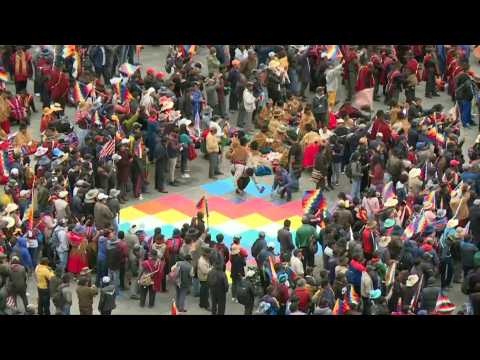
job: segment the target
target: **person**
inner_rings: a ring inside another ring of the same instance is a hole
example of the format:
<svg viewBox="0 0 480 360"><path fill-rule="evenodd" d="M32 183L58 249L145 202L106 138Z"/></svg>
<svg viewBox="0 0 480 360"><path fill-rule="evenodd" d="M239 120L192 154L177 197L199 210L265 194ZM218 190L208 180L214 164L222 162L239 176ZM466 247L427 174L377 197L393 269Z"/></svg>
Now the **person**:
<svg viewBox="0 0 480 360"><path fill-rule="evenodd" d="M158 256L158 252L155 250L151 250L149 259L144 261L142 267L142 271L139 276L140 294L140 306L143 307L145 306L146 296L148 292L149 298L149 308L153 308L155 304L155 299L156 293L162 291L162 284L163 274L165 267L165 261Z"/></svg>
<svg viewBox="0 0 480 360"><path fill-rule="evenodd" d="M324 87L317 87L315 95L312 101L312 111L315 117L316 121L319 128L322 123L324 127L327 126L328 102L327 96L325 95L325 91Z"/></svg>
<svg viewBox="0 0 480 360"><path fill-rule="evenodd" d="M80 315L93 315L93 299L98 293L98 289L95 285L89 286L87 278L80 278L78 281L78 285L76 290L78 299L79 309Z"/></svg>
<svg viewBox="0 0 480 360"><path fill-rule="evenodd" d="M337 94L339 86L340 78L342 70L342 64L335 65L334 63L330 63L327 68L325 72L326 86L328 97L327 96L329 111L333 111L337 101Z"/></svg>
<svg viewBox="0 0 480 360"><path fill-rule="evenodd" d="M226 302L226 298L229 288L228 280L226 275L221 264L216 264L211 271L210 270L207 277L207 281L211 296L212 310L212 315L225 315Z"/></svg>
<svg viewBox="0 0 480 360"><path fill-rule="evenodd" d="M245 257L241 251L240 241L241 237L239 235L235 235L233 241L230 253L231 255L230 260L231 266L231 270L232 288L231 286L232 300L234 302L238 302L237 297L237 286L240 281L245 275L245 268L246 264Z"/></svg>
<svg viewBox="0 0 480 360"><path fill-rule="evenodd" d="M16 49L11 58L11 63L14 71L13 72L15 84L16 94L27 88L27 81L32 78L33 74L32 56L29 51L26 50L25 46L16 46Z"/></svg>
<svg viewBox="0 0 480 360"><path fill-rule="evenodd" d="M56 315L70 315L71 311L72 301L73 303L70 285L71 278L69 273L67 273L62 275L60 284L57 290L53 296L52 295L52 300L56 308Z"/></svg>
<svg viewBox="0 0 480 360"><path fill-rule="evenodd" d="M278 242L279 240L280 246L280 253L283 254L291 254L295 247L293 243L292 236L291 232L290 231L291 222L289 219L285 219L283 224L283 228L279 230L278 229L277 238Z"/></svg>
<svg viewBox="0 0 480 360"><path fill-rule="evenodd" d="M286 200L287 202L291 201L292 197L292 193L294 189L294 182L291 176L287 170L282 168L279 166L275 168L275 173L274 182L272 188L272 194L277 193L282 199L286 196Z"/></svg>
<svg viewBox="0 0 480 360"><path fill-rule="evenodd" d="M114 223L115 216L114 214L107 205L108 195L103 193L99 193L97 197L97 201L94 206L94 216L96 228L100 230L113 227Z"/></svg>
<svg viewBox="0 0 480 360"><path fill-rule="evenodd" d="M217 257L217 262L219 263L223 263L223 268L224 272L226 270L226 266L230 259L230 255L228 247L224 244L224 238L223 234L218 234L216 235L216 239L217 243L214 246L214 250L216 251Z"/></svg>
<svg viewBox="0 0 480 360"><path fill-rule="evenodd" d="M61 304L59 300L64 300L62 299L55 299L56 295L60 294L59 288L62 283L62 279L63 271L61 268L56 268L54 271L54 276L50 279L48 284L49 286L50 297L52 300L52 302L55 307L55 315L59 315L63 313L63 301Z"/></svg>
<svg viewBox="0 0 480 360"><path fill-rule="evenodd" d="M203 246L200 250L201 254L197 264L197 276L200 283L200 290L199 307L204 309L208 311L210 310L209 297L209 285L207 281L208 275L212 270L213 267L209 260L209 257L211 253L211 248L207 246Z"/></svg>
<svg viewBox="0 0 480 360"><path fill-rule="evenodd" d="M22 265L18 256L14 255L11 258L11 263L9 276L8 281L8 289L10 296L14 297L15 305L17 302L17 298L19 295L22 300L24 306L25 312L29 308L29 304L27 294L27 272L26 268Z"/></svg>
<svg viewBox="0 0 480 360"><path fill-rule="evenodd" d="M314 256L313 249L312 245L318 241L318 236L315 227L310 224L310 219L306 216L302 216L302 225L297 229L296 233L295 244L298 249L302 250L303 257L303 261L304 273L306 273L308 268L314 268Z"/></svg>
<svg viewBox="0 0 480 360"><path fill-rule="evenodd" d="M299 277L303 277L305 273L304 267L303 262L304 264L304 259L303 255L302 250L298 249L294 249L293 255L290 260L290 266L292 271Z"/></svg>
<svg viewBox="0 0 480 360"><path fill-rule="evenodd" d="M42 258L39 265L38 264L35 270L35 275L37 283L38 295L38 315L50 315L50 301L49 282L55 275L52 269L48 265L49 263L48 258Z"/></svg>
<svg viewBox="0 0 480 360"><path fill-rule="evenodd" d="M246 87L243 93L243 109L241 106L241 111L243 110L245 113L244 118L244 122L238 122L237 125L242 128L248 133L253 132L253 114L256 108L256 98L253 93L253 82L248 82ZM239 113L240 120L241 118Z"/></svg>
<svg viewBox="0 0 480 360"><path fill-rule="evenodd" d="M255 270L248 270L244 278L240 282L237 286L237 296L238 302L244 306L244 315L253 315L253 310L255 299L255 290L253 282L253 279L255 275Z"/></svg>
<svg viewBox="0 0 480 360"><path fill-rule="evenodd" d="M309 312L310 304L311 300L311 296L310 292L306 289L306 280L302 278L301 278L297 280L297 285L295 289L294 294L298 299L298 310L304 313L305 314Z"/></svg>
<svg viewBox="0 0 480 360"><path fill-rule="evenodd" d="M111 315L112 311L116 308L115 288L113 284L110 284L110 279L108 276L104 276L102 279L103 286L100 291L100 299L98 305L98 310L101 315Z"/></svg>
<svg viewBox="0 0 480 360"><path fill-rule="evenodd" d="M457 102L463 127L467 128L471 125L475 125L475 123L472 119L471 112L471 105L474 94L472 86L473 81L468 74L469 66L468 62L463 62L461 65L462 72L455 77L455 99Z"/></svg>
<svg viewBox="0 0 480 360"><path fill-rule="evenodd" d="M154 153L153 158L155 162L155 189L161 193L168 193L165 189L165 185L164 170L167 166L168 160L167 152L165 146L165 139L158 134L155 141L155 149Z"/></svg>
<svg viewBox="0 0 480 360"><path fill-rule="evenodd" d="M470 234L466 234L460 241L460 249L461 261L463 272L464 279L467 275L474 267L474 258L475 254L479 251L478 247L472 243L472 237Z"/></svg>
<svg viewBox="0 0 480 360"><path fill-rule="evenodd" d="M192 258L190 254L187 254L185 257L177 256L177 260L178 260L171 271L171 274L176 274L175 278L176 284L176 297L175 302L179 312L187 313L186 306L186 295L192 284L192 279L194 275L193 268L191 264Z"/></svg>
<svg viewBox="0 0 480 360"><path fill-rule="evenodd" d="M217 135L216 137L217 132L216 128L211 128L206 138L206 148L208 156L209 162L209 178L216 179L215 175L220 175L219 164L219 156L220 150Z"/></svg>

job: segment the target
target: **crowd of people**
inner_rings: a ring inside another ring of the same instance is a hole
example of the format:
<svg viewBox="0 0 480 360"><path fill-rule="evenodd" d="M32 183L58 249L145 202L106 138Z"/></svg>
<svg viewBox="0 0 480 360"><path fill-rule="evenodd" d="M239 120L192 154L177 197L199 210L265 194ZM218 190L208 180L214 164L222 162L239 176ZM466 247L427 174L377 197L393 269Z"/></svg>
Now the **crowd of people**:
<svg viewBox="0 0 480 360"><path fill-rule="evenodd" d="M213 314L225 314L228 294L244 307L245 314L289 315L472 314L480 313L480 226L480 135L465 159L461 130L476 124L472 117L472 104L478 104L477 77L470 69L471 47L466 45L341 45L207 45L206 70L196 55L203 47L192 45L170 45L164 71L140 66L142 46L73 45L1 46L0 69L0 175L4 188L0 226L0 314L18 313L20 296L26 313L50 314L51 301L57 314L69 315L76 290L80 315L93 314L93 298L99 295L98 314L114 314L118 298L139 302L140 307L154 307L157 294L175 288L172 313L187 313L187 294L199 297L199 306ZM339 192L337 201L326 208L306 208L301 226L293 237L288 219L278 232L279 254L261 232L250 250L242 246L240 235L227 247L222 233L212 239L202 210L167 239L160 226L151 237L138 224L119 232L119 208L131 198L140 199L153 188L163 194L191 178L191 161L201 161L201 157L208 159L210 180L222 175L220 164L229 160L237 195L244 196L246 186L260 176L273 175L272 195L290 201L296 191L314 189L317 197L338 187L343 176L351 185L351 192ZM452 97L452 110L436 105L426 110L415 91L424 80L426 99L445 91ZM383 99L389 110L376 111L359 105L358 95L370 89L375 103ZM466 304L453 304L447 295L453 283L461 283ZM33 276L38 292L38 303L33 307L27 295L28 280ZM37 109L35 101L43 104L40 124L30 120ZM340 107L337 94L343 85L348 95ZM300 189L300 178L311 175L309 188ZM65 107L75 107L75 119L65 116ZM39 139L31 133L39 127ZM315 262L319 252L322 266ZM33 94L28 91L33 80Z"/></svg>

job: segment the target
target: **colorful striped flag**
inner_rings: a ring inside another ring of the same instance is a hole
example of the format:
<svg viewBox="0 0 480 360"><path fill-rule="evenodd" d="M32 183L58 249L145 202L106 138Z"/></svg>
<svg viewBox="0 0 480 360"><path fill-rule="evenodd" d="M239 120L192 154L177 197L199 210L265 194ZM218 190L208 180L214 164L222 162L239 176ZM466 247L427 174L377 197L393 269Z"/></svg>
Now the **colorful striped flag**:
<svg viewBox="0 0 480 360"><path fill-rule="evenodd" d="M62 54L63 58L67 58L72 56L75 55L76 51L76 45L64 45Z"/></svg>
<svg viewBox="0 0 480 360"><path fill-rule="evenodd" d="M274 284L276 283L278 279L276 271L274 265L274 260L272 256L269 257L269 262L271 277L272 284Z"/></svg>
<svg viewBox="0 0 480 360"><path fill-rule="evenodd" d="M196 205L198 212L202 212L204 214L208 217L209 216L208 207L208 201L206 197L207 196L202 196L202 197L198 202Z"/></svg>
<svg viewBox="0 0 480 360"><path fill-rule="evenodd" d="M332 60L339 59L343 57L339 47L338 45L327 45L327 52L326 50L328 60Z"/></svg>
<svg viewBox="0 0 480 360"><path fill-rule="evenodd" d="M417 218L415 218L410 224L406 227L402 236L402 240L404 241L409 239L415 234L417 227L416 228L417 222Z"/></svg>
<svg viewBox="0 0 480 360"><path fill-rule="evenodd" d="M350 311L350 307L347 302L337 299L337 300L334 307L332 311L332 315L345 315L346 312Z"/></svg>
<svg viewBox="0 0 480 360"><path fill-rule="evenodd" d="M99 159L102 159L113 155L115 150L115 138L105 143L105 144L102 148L99 154Z"/></svg>
<svg viewBox="0 0 480 360"><path fill-rule="evenodd" d="M355 290L353 286L350 286L349 298L349 302L354 305L359 305L361 300L360 296Z"/></svg>
<svg viewBox="0 0 480 360"><path fill-rule="evenodd" d="M327 208L327 203L326 199L323 194L320 190L308 190L307 192L306 190L302 199L302 206L305 214L314 214L318 212L321 216Z"/></svg>
<svg viewBox="0 0 480 360"><path fill-rule="evenodd" d="M420 215L420 217L417 224L415 233L418 234L420 234L424 232L428 226L428 221L424 212Z"/></svg>
<svg viewBox="0 0 480 360"><path fill-rule="evenodd" d="M383 190L383 194L382 194L384 203L385 202L388 201L388 200L396 197L394 190L393 181L389 181L385 186Z"/></svg>
<svg viewBox="0 0 480 360"><path fill-rule="evenodd" d="M86 100L83 93L79 82L77 81L75 81L75 83L73 91L74 100L78 103L83 102Z"/></svg>
<svg viewBox="0 0 480 360"><path fill-rule="evenodd" d="M175 300L172 301L171 310L171 315L177 315L177 309Z"/></svg>
<svg viewBox="0 0 480 360"><path fill-rule="evenodd" d="M135 73L138 68L139 67L128 63L125 63L120 66L119 71L124 74L130 77Z"/></svg>
<svg viewBox="0 0 480 360"><path fill-rule="evenodd" d="M9 81L9 76L8 72L7 72L2 68L0 68L0 81L7 82Z"/></svg>
<svg viewBox="0 0 480 360"><path fill-rule="evenodd" d="M450 300L447 295L439 295L437 299L436 306L434 311L436 314L443 315L451 313L455 310L456 306Z"/></svg>
<svg viewBox="0 0 480 360"><path fill-rule="evenodd" d="M432 208L435 209L436 209L435 191L432 191L424 197L424 203L426 202L430 202L432 204Z"/></svg>

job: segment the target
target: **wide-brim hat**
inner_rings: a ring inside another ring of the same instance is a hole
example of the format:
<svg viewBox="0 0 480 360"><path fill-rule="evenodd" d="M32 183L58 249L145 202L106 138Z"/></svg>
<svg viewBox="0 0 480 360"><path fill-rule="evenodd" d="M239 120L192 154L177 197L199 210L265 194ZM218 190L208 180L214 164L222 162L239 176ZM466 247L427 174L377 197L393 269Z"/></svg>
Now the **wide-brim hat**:
<svg viewBox="0 0 480 360"><path fill-rule="evenodd" d="M184 124L188 127L192 122L191 120L184 118L182 118L182 119L178 121L178 125L179 127Z"/></svg>
<svg viewBox="0 0 480 360"><path fill-rule="evenodd" d="M447 210L445 209L438 209L436 212L436 217L438 218L442 218L446 216L447 214Z"/></svg>
<svg viewBox="0 0 480 360"><path fill-rule="evenodd" d="M457 219L450 219L447 224L448 229L449 228L453 228L459 225L457 224L459 223Z"/></svg>
<svg viewBox="0 0 480 360"><path fill-rule="evenodd" d="M15 203L10 203L5 207L5 211L8 215L8 213L11 213L18 210L19 208L19 206Z"/></svg>
<svg viewBox="0 0 480 360"><path fill-rule="evenodd" d="M48 148L42 147L40 145L40 148L39 146L34 154L34 156L41 157L43 156L48 152Z"/></svg>
<svg viewBox="0 0 480 360"><path fill-rule="evenodd" d="M408 173L409 178L414 178L419 177L421 173L421 169L417 168L414 168L410 170L409 175Z"/></svg>
<svg viewBox="0 0 480 360"><path fill-rule="evenodd" d="M58 195L59 197L63 199L64 198L68 196L68 191L63 190L65 191L60 191Z"/></svg>
<svg viewBox="0 0 480 360"><path fill-rule="evenodd" d="M85 196L85 202L88 203L93 203L95 199L98 195L99 194L99 190L97 189L90 189Z"/></svg>
<svg viewBox="0 0 480 360"><path fill-rule="evenodd" d="M54 112L50 107L47 107L43 108L43 114L45 115L49 115L53 113Z"/></svg>
<svg viewBox="0 0 480 360"><path fill-rule="evenodd" d="M63 109L60 104L56 103L55 103L51 105L50 104L50 109L54 112L58 112L63 110Z"/></svg>
<svg viewBox="0 0 480 360"><path fill-rule="evenodd" d="M166 101L162 106L161 111L164 111L172 109L174 106L174 102L170 101Z"/></svg>
<svg viewBox="0 0 480 360"><path fill-rule="evenodd" d="M412 287L417 283L419 279L418 275L414 274L410 275L409 275L406 282L406 286L408 287Z"/></svg>
<svg viewBox="0 0 480 360"><path fill-rule="evenodd" d="M121 192L120 190L116 189L111 189L109 193L109 196L113 198L117 197Z"/></svg>
<svg viewBox="0 0 480 360"><path fill-rule="evenodd" d="M12 217L8 216L4 216L0 218L0 221L7 223L5 227L8 229L12 228L15 224L15 221Z"/></svg>
<svg viewBox="0 0 480 360"><path fill-rule="evenodd" d="M384 248L388 246L391 241L391 237L389 236L382 236L379 240L378 244L379 246Z"/></svg>
<svg viewBox="0 0 480 360"><path fill-rule="evenodd" d="M392 198L388 199L384 204L384 207L388 208L389 207L394 207L398 205L398 199L394 198Z"/></svg>

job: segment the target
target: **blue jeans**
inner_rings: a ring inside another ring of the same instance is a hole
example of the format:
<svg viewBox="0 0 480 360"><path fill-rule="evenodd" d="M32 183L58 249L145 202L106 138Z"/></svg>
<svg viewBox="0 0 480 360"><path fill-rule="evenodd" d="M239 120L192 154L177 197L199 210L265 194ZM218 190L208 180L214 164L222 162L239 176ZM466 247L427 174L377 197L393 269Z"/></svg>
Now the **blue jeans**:
<svg viewBox="0 0 480 360"><path fill-rule="evenodd" d="M356 198L360 199L361 181L361 179L357 179L359 180L353 180L352 183L352 194L351 192L352 199Z"/></svg>
<svg viewBox="0 0 480 360"><path fill-rule="evenodd" d="M70 311L71 305L65 305L63 309L63 315L70 315Z"/></svg>
<svg viewBox="0 0 480 360"><path fill-rule="evenodd" d="M465 126L473 123L471 115L471 101L465 100L460 100L462 101L458 101L458 104L461 117L462 124Z"/></svg>
<svg viewBox="0 0 480 360"><path fill-rule="evenodd" d="M34 248L28 248L28 250L30 254L33 266L34 270L37 264L37 260L38 248L36 247Z"/></svg>
<svg viewBox="0 0 480 360"><path fill-rule="evenodd" d="M176 286L176 306L178 310L186 310L185 307L186 297L188 290L188 288Z"/></svg>
<svg viewBox="0 0 480 360"><path fill-rule="evenodd" d="M57 252L58 258L59 258L59 262L57 266L63 270L64 271L66 270L68 255L68 251L64 251L62 252Z"/></svg>
<svg viewBox="0 0 480 360"><path fill-rule="evenodd" d="M120 270L112 270L108 269L108 276L110 277L111 285L112 283L115 287L115 293L119 295L120 295Z"/></svg>
<svg viewBox="0 0 480 360"><path fill-rule="evenodd" d="M98 258L97 257L96 270L96 285L99 289L101 286L101 281L103 277L108 275L108 269L107 265L106 260L98 260Z"/></svg>

